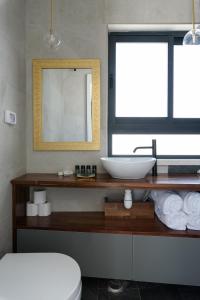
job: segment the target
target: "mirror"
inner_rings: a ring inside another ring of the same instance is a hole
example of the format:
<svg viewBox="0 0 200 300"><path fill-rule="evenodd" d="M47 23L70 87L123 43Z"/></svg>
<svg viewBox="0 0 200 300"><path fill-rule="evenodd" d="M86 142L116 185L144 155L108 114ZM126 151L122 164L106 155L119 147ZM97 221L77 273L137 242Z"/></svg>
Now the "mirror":
<svg viewBox="0 0 200 300"><path fill-rule="evenodd" d="M98 150L100 147L100 65L99 60L87 59L76 60L72 59L65 60L61 59L57 60L49 60L35 59L33 62L33 99L34 121L34 150Z"/></svg>

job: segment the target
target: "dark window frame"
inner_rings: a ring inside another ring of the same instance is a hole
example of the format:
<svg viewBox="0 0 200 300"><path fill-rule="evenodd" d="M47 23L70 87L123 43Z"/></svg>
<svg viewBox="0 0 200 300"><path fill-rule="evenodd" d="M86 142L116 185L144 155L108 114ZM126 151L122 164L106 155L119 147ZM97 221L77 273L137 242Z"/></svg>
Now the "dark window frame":
<svg viewBox="0 0 200 300"><path fill-rule="evenodd" d="M164 32L160 31L161 32L115 32L109 33L108 42L109 45L108 50L108 69L109 73L108 84L108 155L113 157L112 150L112 134L200 134L200 118L173 118L173 59L174 55L173 50L173 45L180 45L186 32L182 31L169 31ZM168 42L168 117L159 118L159 117L152 118L148 117L143 118L137 117L115 117L115 72L116 50L116 42L143 42ZM200 156L194 156L190 155L184 156L165 156L161 155L157 158L200 158Z"/></svg>

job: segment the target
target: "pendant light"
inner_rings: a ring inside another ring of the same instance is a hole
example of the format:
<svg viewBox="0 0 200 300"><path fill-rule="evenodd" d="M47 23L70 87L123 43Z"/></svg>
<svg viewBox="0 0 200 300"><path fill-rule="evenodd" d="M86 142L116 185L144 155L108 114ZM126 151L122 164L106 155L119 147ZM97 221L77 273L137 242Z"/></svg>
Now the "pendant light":
<svg viewBox="0 0 200 300"><path fill-rule="evenodd" d="M183 39L183 45L200 45L200 29L197 27L196 29L195 18L195 0L192 0L192 29L188 32L186 34Z"/></svg>
<svg viewBox="0 0 200 300"><path fill-rule="evenodd" d="M50 3L50 25L49 32L45 35L44 40L47 47L53 50L54 50L58 49L61 45L61 40L53 28L53 11L54 7L53 4L53 0L51 0Z"/></svg>

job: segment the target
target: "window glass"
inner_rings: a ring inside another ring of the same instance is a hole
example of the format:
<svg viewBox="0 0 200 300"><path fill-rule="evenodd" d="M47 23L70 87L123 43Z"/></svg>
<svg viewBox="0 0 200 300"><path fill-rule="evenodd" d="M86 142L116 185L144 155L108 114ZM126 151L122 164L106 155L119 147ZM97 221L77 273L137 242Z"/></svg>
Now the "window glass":
<svg viewBox="0 0 200 300"><path fill-rule="evenodd" d="M168 66L168 44L163 42L151 42L147 43L141 42L128 43L124 42L122 43L116 43L116 117L167 117L167 98L168 94L167 90Z"/></svg>
<svg viewBox="0 0 200 300"><path fill-rule="evenodd" d="M157 143L157 155L167 155L165 156L176 155L174 156L180 155L184 156L189 155L197 156L200 155L200 135L196 134L197 135L177 134L118 134L112 134L112 142L113 148L112 155L152 155L152 149L141 149L136 151L136 153L133 153L133 149L138 146L151 146L152 142L152 139L156 139Z"/></svg>
<svg viewBox="0 0 200 300"><path fill-rule="evenodd" d="M173 116L176 118L200 118L200 88L199 90L200 82L200 46L185 46L175 45L174 48L174 95Z"/></svg>
<svg viewBox="0 0 200 300"><path fill-rule="evenodd" d="M147 32L109 33L109 98L108 111L109 115L108 132L108 155L147 155L151 155L151 150L140 150L133 154L133 149L138 146L150 146L153 138L157 140L157 152L158 158L168 158L172 157L177 158L200 158L200 94L199 90L200 82L200 46L183 46L182 43L185 32L177 31L161 32Z"/></svg>

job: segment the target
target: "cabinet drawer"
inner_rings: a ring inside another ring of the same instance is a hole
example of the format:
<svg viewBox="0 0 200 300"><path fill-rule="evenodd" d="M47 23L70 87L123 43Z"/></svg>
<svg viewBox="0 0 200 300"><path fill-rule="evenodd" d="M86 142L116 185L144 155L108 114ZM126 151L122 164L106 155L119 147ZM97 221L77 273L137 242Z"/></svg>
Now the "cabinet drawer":
<svg viewBox="0 0 200 300"><path fill-rule="evenodd" d="M200 285L200 261L199 257L200 249L200 239L184 238L162 237L150 237L138 236L133 238L134 279L139 281L156 282L175 284Z"/></svg>
<svg viewBox="0 0 200 300"><path fill-rule="evenodd" d="M17 252L57 252L66 254L74 258L80 266L81 270L83 276L104 278L123 279L129 280L132 279L132 236L130 235L109 234L95 233L67 232L62 231L17 229Z"/></svg>

